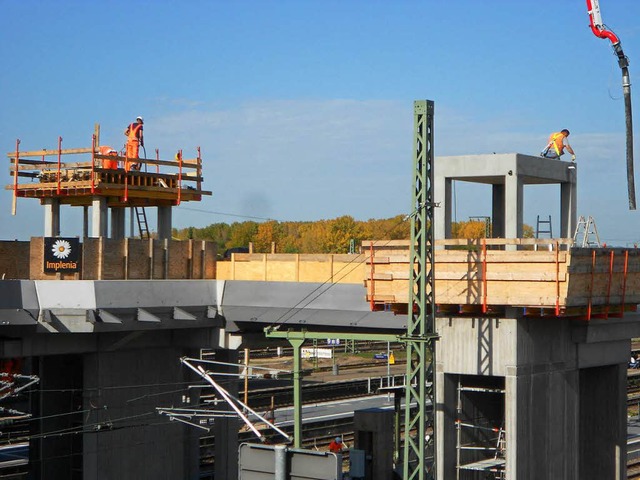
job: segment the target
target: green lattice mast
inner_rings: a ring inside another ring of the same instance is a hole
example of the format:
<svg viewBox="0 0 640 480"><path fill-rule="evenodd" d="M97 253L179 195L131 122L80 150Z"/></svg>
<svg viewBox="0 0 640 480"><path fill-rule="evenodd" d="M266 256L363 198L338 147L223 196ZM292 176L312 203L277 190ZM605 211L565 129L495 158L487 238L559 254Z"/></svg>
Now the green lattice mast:
<svg viewBox="0 0 640 480"><path fill-rule="evenodd" d="M405 433L403 479L408 480L425 480L435 477L435 447L433 449L433 464L427 460L427 447L431 444L435 446L434 384L435 341L437 337L435 329L434 256L433 242L434 234L433 222L434 216L433 181L433 133L434 101L423 100L414 102L414 179L412 201L410 263L410 280L406 345L407 349L407 379L405 413ZM429 432L429 426L434 430Z"/></svg>

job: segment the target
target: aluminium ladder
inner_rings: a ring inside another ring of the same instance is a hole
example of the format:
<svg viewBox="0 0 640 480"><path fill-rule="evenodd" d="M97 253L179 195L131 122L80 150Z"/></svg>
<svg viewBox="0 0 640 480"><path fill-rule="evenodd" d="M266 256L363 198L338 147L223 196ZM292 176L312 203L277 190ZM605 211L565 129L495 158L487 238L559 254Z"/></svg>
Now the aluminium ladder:
<svg viewBox="0 0 640 480"><path fill-rule="evenodd" d="M596 247L600 247L601 245L595 221L591 215L586 220L584 216L580 216L578 220L573 239L575 246L583 248Z"/></svg>

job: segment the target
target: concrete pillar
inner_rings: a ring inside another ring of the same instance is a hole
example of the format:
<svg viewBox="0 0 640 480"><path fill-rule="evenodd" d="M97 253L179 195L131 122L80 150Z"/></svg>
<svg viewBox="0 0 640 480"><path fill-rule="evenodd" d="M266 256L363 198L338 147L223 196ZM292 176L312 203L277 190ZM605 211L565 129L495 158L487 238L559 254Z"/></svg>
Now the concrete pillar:
<svg viewBox="0 0 640 480"><path fill-rule="evenodd" d="M436 240L451 238L452 220L452 179L441 176L434 176L434 199L436 203L440 203L440 207L434 209L434 235Z"/></svg>
<svg viewBox="0 0 640 480"><path fill-rule="evenodd" d="M52 432L71 431L83 422L82 405L82 396L75 393L82 389L82 359L80 355L55 355L34 358L35 373L40 377L40 382L31 398L32 402L32 414L36 421L34 431L42 433ZM78 443L74 435L51 435L32 438L30 442L30 478L40 480L60 480L74 478L74 469L82 464L82 447Z"/></svg>
<svg viewBox="0 0 640 480"><path fill-rule="evenodd" d="M88 214L89 207L87 206L83 206L83 238L87 238L89 235L88 236L89 228L89 212Z"/></svg>
<svg viewBox="0 0 640 480"><path fill-rule="evenodd" d="M393 470L393 411L380 408L363 409L354 411L354 448L365 451L365 470L367 479L376 480L390 480L394 479Z"/></svg>
<svg viewBox="0 0 640 480"><path fill-rule="evenodd" d="M107 231L108 219L107 215L108 211L105 197L94 197L92 201L92 220L91 237L107 237Z"/></svg>
<svg viewBox="0 0 640 480"><path fill-rule="evenodd" d="M215 473L214 478L224 478L233 479L238 478L238 433L240 424L240 420L236 417L230 417L228 418L216 418L214 425L215 447ZM238 350L226 350L218 349L215 353L215 360L233 364L238 364ZM225 383L225 389L233 396L238 398L238 381ZM237 373L238 369L234 367L227 367L219 366L220 370ZM217 410L233 410L224 402L218 404Z"/></svg>
<svg viewBox="0 0 640 480"><path fill-rule="evenodd" d="M505 238L505 185L501 184L492 185L492 238Z"/></svg>
<svg viewBox="0 0 640 480"><path fill-rule="evenodd" d="M44 223L44 237L56 237L60 235L60 201L56 198L44 198L43 203L45 208Z"/></svg>
<svg viewBox="0 0 640 480"><path fill-rule="evenodd" d="M110 238L115 239L123 239L125 236L125 208L111 208L111 233Z"/></svg>
<svg viewBox="0 0 640 480"><path fill-rule="evenodd" d="M568 182L561 183L561 205L560 234L562 238L572 238L575 232L577 219L577 195L576 168L568 171L572 179Z"/></svg>
<svg viewBox="0 0 640 480"><path fill-rule="evenodd" d="M521 178L516 175L506 175L505 180L505 238L521 238L523 230L523 183Z"/></svg>
<svg viewBox="0 0 640 480"><path fill-rule="evenodd" d="M156 407L189 407L181 402L187 389L176 391L176 386L195 379L188 368L180 364L179 357L196 353L180 347L146 345L141 340L139 348L105 351L115 345L122 345L122 339L105 341L101 351L83 355L83 395L85 414L81 417L87 430L93 430L98 433L84 434L80 442L82 450L82 479L95 480L106 478L158 479L162 478L189 479L199 477L198 438L202 432L178 422L171 422L167 416L156 414ZM55 478L74 478L70 475ZM128 333L133 340L135 334Z"/></svg>
<svg viewBox="0 0 640 480"><path fill-rule="evenodd" d="M133 207L129 207L129 234L130 238L135 238L136 236L134 224L135 211Z"/></svg>
<svg viewBox="0 0 640 480"><path fill-rule="evenodd" d="M437 329L441 337L437 344L436 387L437 414L438 480L454 478L456 462L456 433L455 426L457 399L454 383L460 379L471 386L504 384L504 427L506 434L506 479L535 480L542 478L560 478L568 480L624 479L626 474L626 365L630 344L628 338L637 336L637 327L633 319L575 322L561 318L528 318L515 315L507 318L491 319L489 324L483 324L481 319L437 317ZM486 408L496 403L482 403L478 398L472 408Z"/></svg>
<svg viewBox="0 0 640 480"><path fill-rule="evenodd" d="M164 207L158 206L158 222L157 220L158 237L160 239L171 239L172 231L172 206Z"/></svg>

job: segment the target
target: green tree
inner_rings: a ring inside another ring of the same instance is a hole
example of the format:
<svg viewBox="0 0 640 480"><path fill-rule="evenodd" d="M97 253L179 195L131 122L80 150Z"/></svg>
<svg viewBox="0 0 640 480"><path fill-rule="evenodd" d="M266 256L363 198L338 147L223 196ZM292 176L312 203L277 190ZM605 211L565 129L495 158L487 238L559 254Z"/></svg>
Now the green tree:
<svg viewBox="0 0 640 480"><path fill-rule="evenodd" d="M229 237L225 244L225 248L246 247L253 241L258 229L258 224L252 221L242 222L243 223L236 222L232 223L230 227Z"/></svg>

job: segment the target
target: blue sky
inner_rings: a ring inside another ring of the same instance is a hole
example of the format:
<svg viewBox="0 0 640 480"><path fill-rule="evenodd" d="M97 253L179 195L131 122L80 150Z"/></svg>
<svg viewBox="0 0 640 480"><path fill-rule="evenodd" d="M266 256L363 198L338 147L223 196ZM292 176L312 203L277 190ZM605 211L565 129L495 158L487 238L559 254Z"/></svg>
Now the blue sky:
<svg viewBox="0 0 640 480"><path fill-rule="evenodd" d="M0 53L4 65L0 75L0 141L5 153L13 150L18 137L24 150L56 147L58 135L63 137L63 149L89 146L94 123L101 123L102 143L122 148L124 127L138 115L145 116L145 143L148 153L159 147L162 158L169 158L181 147L189 157L200 145L204 161L205 188L214 192L201 203L186 203L174 210L174 227L244 220L243 216L291 220L314 220L349 215L362 220L406 214L411 208L413 100L430 98L436 102L435 155L520 152L537 155L550 132L568 127L579 164L578 215L593 215L603 241L624 246L640 241L639 213L628 211L626 185L624 119L620 71L608 40L597 39L590 31L584 0L563 0L530 2L510 0L340 1L34 1L0 0ZM603 19L620 38L630 63L636 125L640 124L640 93L633 81L640 73L640 3L636 0L600 0ZM43 235L42 209L34 199L19 200L17 217L11 217L11 192L0 191L0 239ZM559 187L529 187L525 189L525 222L535 226L536 215L552 215L555 233L559 216ZM457 183L456 220L490 214L490 189ZM62 209L62 235L80 235L81 210L67 207ZM4 184L12 183L6 167L0 174Z"/></svg>

